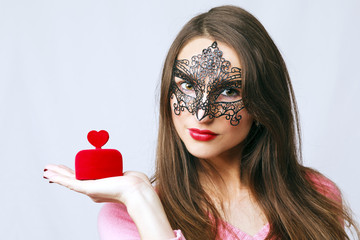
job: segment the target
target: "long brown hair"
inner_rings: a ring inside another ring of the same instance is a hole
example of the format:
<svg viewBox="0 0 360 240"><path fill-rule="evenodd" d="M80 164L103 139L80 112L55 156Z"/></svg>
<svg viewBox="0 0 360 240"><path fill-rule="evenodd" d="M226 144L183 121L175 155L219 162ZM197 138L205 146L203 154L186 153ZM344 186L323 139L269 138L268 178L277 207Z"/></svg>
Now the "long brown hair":
<svg viewBox="0 0 360 240"><path fill-rule="evenodd" d="M296 102L287 69L282 57L274 43L260 22L248 12L240 8L232 6L223 6L215 8L192 19L183 27L171 46L164 64L161 86L159 126L156 171L154 177L159 195L171 225L175 229L181 229L188 240L215 239L217 235L217 225L221 223L221 215L211 197L206 193L199 180L199 161L189 153L176 132L172 120L170 101L170 85L174 62L180 50L187 42L195 37L210 37L231 46L239 55L244 73L243 98L246 109L259 124L254 123L244 144L241 161L241 184L245 183L264 212L270 225L270 231L266 239L337 239L350 239L344 230L343 221L354 228L357 236L359 236L359 230L344 204L335 200L337 196L331 196L332 192L326 193L317 190L327 186L318 186L311 180L310 175L323 176L316 171L301 165L300 134Z"/></svg>

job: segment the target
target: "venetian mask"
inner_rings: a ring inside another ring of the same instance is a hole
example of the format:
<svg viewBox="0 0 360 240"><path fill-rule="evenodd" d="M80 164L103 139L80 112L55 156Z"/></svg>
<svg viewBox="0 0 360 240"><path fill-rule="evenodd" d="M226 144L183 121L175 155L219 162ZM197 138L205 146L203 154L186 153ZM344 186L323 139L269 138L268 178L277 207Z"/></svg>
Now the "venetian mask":
<svg viewBox="0 0 360 240"><path fill-rule="evenodd" d="M210 46L203 50L201 54L192 56L191 59L179 59L175 61L173 68L173 73L171 85L171 100L175 97L177 101L173 104L174 112L177 115L186 110L190 113L196 116L199 121L206 117L213 118L218 118L224 116L234 126L238 125L241 119L240 111L244 108L243 101L240 94L240 90L242 86L242 78L241 69L237 67L232 67L230 62L223 58L223 52L219 50L216 41Z"/></svg>

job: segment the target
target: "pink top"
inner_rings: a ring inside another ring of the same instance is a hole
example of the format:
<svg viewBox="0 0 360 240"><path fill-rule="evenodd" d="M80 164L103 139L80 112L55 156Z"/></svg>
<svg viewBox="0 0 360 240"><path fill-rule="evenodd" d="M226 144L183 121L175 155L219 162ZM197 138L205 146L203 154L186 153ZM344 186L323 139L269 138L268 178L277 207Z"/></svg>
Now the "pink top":
<svg viewBox="0 0 360 240"><path fill-rule="evenodd" d="M98 221L98 226L100 238L102 240L139 240L140 238L137 228L128 213L125 205L116 203L105 203L99 214ZM219 231L220 239L225 240L229 240L233 239L233 233L237 235L240 240L264 240L270 230L270 226L268 222L254 237L248 234L235 227L230 224L225 222L225 223L229 229L226 229L219 227ZM318 191L324 194L324 195L337 201L341 201L341 195L338 189L329 179L315 176L310 176ZM174 230L174 238L169 240L186 240L180 230ZM229 230L233 231L232 234Z"/></svg>

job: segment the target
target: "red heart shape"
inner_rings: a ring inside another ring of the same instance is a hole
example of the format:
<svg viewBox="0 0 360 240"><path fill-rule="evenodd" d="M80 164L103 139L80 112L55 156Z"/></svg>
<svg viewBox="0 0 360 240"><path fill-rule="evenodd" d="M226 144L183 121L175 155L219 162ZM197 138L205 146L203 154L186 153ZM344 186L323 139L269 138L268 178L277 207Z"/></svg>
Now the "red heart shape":
<svg viewBox="0 0 360 240"><path fill-rule="evenodd" d="M102 146L106 144L109 138L109 135L107 131L103 130L97 131L93 130L89 132L87 136L88 141L95 147L98 149L102 147Z"/></svg>

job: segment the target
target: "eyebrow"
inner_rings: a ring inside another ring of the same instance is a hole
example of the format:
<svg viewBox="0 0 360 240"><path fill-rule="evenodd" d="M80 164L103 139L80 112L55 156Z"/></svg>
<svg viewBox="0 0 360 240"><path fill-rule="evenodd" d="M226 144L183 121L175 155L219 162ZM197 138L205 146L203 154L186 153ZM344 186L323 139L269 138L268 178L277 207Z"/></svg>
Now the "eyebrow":
<svg viewBox="0 0 360 240"><path fill-rule="evenodd" d="M191 82L195 82L196 80L197 79L193 79L192 74L188 71L182 71L182 69L176 68L174 66L173 73L173 79L175 82L175 77L180 78L183 80L185 80Z"/></svg>
<svg viewBox="0 0 360 240"><path fill-rule="evenodd" d="M212 86L212 92L217 92L223 90L227 88L242 88L242 80L235 80L231 81L225 80L226 81L219 82L213 85Z"/></svg>
<svg viewBox="0 0 360 240"><path fill-rule="evenodd" d="M176 60L173 67L174 70L178 70L183 73L189 76L193 75L192 74L189 70L189 60L185 59L181 60Z"/></svg>

